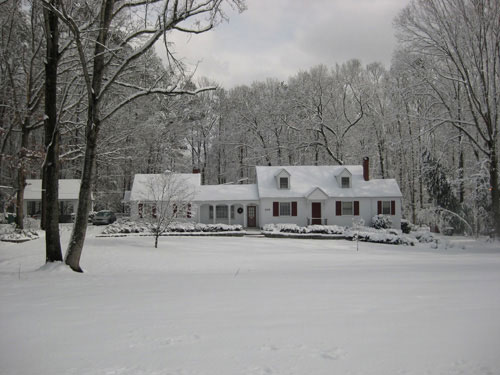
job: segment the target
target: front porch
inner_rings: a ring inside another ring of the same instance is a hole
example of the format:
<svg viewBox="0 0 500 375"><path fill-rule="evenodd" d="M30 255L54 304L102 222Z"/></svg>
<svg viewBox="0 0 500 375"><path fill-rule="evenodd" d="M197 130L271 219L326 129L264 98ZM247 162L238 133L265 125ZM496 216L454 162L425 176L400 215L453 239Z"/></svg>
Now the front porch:
<svg viewBox="0 0 500 375"><path fill-rule="evenodd" d="M198 204L197 222L205 224L218 224L241 225L245 228L258 228L260 220L258 216L258 202L227 202L202 202Z"/></svg>

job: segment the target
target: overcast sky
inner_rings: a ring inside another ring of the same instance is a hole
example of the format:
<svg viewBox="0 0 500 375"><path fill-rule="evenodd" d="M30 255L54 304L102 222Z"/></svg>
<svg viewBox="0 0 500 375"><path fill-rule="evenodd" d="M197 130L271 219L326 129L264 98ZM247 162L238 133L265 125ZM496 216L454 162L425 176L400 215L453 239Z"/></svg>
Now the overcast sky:
<svg viewBox="0 0 500 375"><path fill-rule="evenodd" d="M228 89L240 84L250 85L253 81L264 80L269 77L285 80L290 76L319 64L333 65L344 62L352 58L358 58L365 64L378 61L389 67L395 43L393 19L410 0L247 0L247 10L240 14L233 11L228 12L230 19L208 33L188 37L184 34L173 34L171 39L175 44L176 55L189 64L199 63L195 77L206 76Z"/></svg>

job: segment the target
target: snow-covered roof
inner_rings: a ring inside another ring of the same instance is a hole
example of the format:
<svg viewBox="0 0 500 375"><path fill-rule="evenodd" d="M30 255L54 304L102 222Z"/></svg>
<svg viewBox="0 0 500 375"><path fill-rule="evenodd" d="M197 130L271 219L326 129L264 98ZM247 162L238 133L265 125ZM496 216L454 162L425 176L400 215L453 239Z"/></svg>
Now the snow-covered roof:
<svg viewBox="0 0 500 375"><path fill-rule="evenodd" d="M59 179L59 200L78 200L79 191L80 187L80 179ZM26 181L27 185L25 189L24 196L25 200L42 200L42 179L27 179Z"/></svg>
<svg viewBox="0 0 500 375"><path fill-rule="evenodd" d="M153 197L155 194L152 188L152 184L161 184L161 180L164 174L135 174L132 189L130 195L130 201L154 201L158 198ZM174 178L175 184L182 187L182 189L186 196L191 195L196 196L201 184L201 174L181 173L171 173Z"/></svg>
<svg viewBox="0 0 500 375"><path fill-rule="evenodd" d="M192 197L192 202L254 201L264 198L308 198L314 193L315 200L318 194L329 197L348 198L353 197L365 198L403 197L395 179L375 179L364 181L362 166L287 166L286 170L290 175L289 189L278 189L276 178L285 168L278 166L274 167L256 166L257 184L231 185L201 185L201 174L173 174L178 180L182 180L182 184ZM160 177L160 174L138 174L134 176L134 181L130 197L130 201L156 201L151 192L151 181ZM351 188L341 188L337 176L346 174L346 171L352 175Z"/></svg>
<svg viewBox="0 0 500 375"><path fill-rule="evenodd" d="M257 185L253 184L245 184L241 185L202 185L195 199L197 201L251 201L259 199L257 189Z"/></svg>
<svg viewBox="0 0 500 375"><path fill-rule="evenodd" d="M281 166L257 166L256 169L258 192L260 198L295 198L306 197L314 188L321 188L329 197L401 197L402 195L397 182L393 179L373 179L366 182L363 177L363 170L362 166L287 166L286 169L290 174L290 189L278 189L275 178L276 173L284 168ZM336 178L340 174L346 169L352 174L352 188L341 188Z"/></svg>

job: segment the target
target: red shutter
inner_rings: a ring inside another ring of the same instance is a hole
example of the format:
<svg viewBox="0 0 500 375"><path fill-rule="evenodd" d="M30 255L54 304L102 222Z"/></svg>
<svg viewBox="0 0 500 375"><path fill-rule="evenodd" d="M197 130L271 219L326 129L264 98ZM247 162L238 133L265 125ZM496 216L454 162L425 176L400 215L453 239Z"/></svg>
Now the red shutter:
<svg viewBox="0 0 500 375"><path fill-rule="evenodd" d="M143 205L144 204L140 203L138 205L138 212L139 218L143 218Z"/></svg>
<svg viewBox="0 0 500 375"><path fill-rule="evenodd" d="M341 201L336 201L336 216L341 216L342 214L342 210Z"/></svg>
<svg viewBox="0 0 500 375"><path fill-rule="evenodd" d="M359 201L354 201L354 216L359 216Z"/></svg>
<svg viewBox="0 0 500 375"><path fill-rule="evenodd" d="M292 202L291 204L292 216L297 216L297 202Z"/></svg>
<svg viewBox="0 0 500 375"><path fill-rule="evenodd" d="M378 215L382 214L382 201L377 201L377 213Z"/></svg>
<svg viewBox="0 0 500 375"><path fill-rule="evenodd" d="M152 217L155 218L157 217L156 211L157 209L156 210L156 205L153 205L152 208Z"/></svg>
<svg viewBox="0 0 500 375"><path fill-rule="evenodd" d="M391 215L395 215L396 213L396 207L395 202L393 199L391 202Z"/></svg>
<svg viewBox="0 0 500 375"><path fill-rule="evenodd" d="M273 216L277 217L278 215L279 217L279 202L273 202Z"/></svg>
<svg viewBox="0 0 500 375"><path fill-rule="evenodd" d="M188 205L187 218L191 218L192 215L191 210L192 207L190 202Z"/></svg>

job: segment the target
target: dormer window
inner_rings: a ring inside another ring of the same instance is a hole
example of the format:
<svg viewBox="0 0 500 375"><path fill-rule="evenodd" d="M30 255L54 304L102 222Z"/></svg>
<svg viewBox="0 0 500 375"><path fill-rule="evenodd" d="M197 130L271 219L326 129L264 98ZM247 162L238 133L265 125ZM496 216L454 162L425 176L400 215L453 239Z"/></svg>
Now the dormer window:
<svg viewBox="0 0 500 375"><path fill-rule="evenodd" d="M285 190L290 189L291 182L290 180L291 176L289 172L284 169L282 169L277 173L275 174L276 188L280 190Z"/></svg>
<svg viewBox="0 0 500 375"><path fill-rule="evenodd" d="M344 188L350 188L350 178L348 177L341 177L341 187Z"/></svg>

